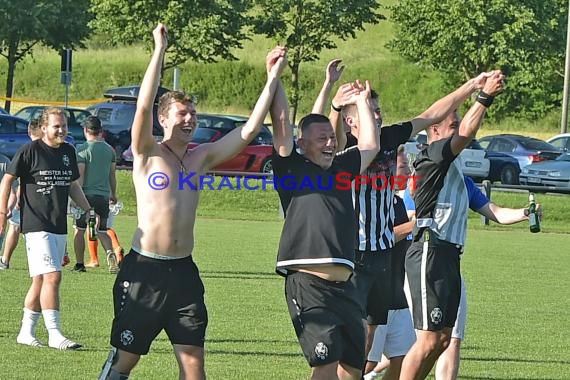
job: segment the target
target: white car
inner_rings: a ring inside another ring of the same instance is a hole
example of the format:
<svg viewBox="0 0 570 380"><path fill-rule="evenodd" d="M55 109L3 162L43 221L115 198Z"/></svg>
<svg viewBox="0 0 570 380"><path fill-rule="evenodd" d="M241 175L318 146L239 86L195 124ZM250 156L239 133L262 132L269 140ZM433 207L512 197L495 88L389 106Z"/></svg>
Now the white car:
<svg viewBox="0 0 570 380"><path fill-rule="evenodd" d="M461 162L462 170L464 174L469 176L476 180L482 180L488 177L490 168L490 161L486 157L486 152L481 149L473 149L465 148L460 154L458 158ZM427 145L427 133L424 131L420 131L413 139L405 144L405 152L408 156L409 163L413 162L416 156L422 148L422 146Z"/></svg>
<svg viewBox="0 0 570 380"><path fill-rule="evenodd" d="M564 153L570 152L570 133L564 133L552 137L546 141Z"/></svg>

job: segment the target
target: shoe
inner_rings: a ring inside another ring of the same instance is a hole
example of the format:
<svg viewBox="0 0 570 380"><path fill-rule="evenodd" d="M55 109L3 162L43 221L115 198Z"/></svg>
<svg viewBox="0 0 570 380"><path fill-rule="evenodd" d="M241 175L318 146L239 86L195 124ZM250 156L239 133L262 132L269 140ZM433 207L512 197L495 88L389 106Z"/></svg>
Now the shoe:
<svg viewBox="0 0 570 380"><path fill-rule="evenodd" d="M6 263L2 260L4 259L0 257L0 270L5 270L9 269L9 263Z"/></svg>
<svg viewBox="0 0 570 380"><path fill-rule="evenodd" d="M76 263L74 267L70 270L73 272L77 272L78 273L82 272L86 272L86 268L84 264L82 264Z"/></svg>
<svg viewBox="0 0 570 380"><path fill-rule="evenodd" d="M28 345L32 347L36 347L41 348L46 346L34 337L24 337L18 334L17 339L17 343L25 345Z"/></svg>
<svg viewBox="0 0 570 380"><path fill-rule="evenodd" d="M114 274L116 274L118 272L119 268L118 266L116 257L114 252L108 252L107 255L107 261L109 273Z"/></svg>
<svg viewBox="0 0 570 380"><path fill-rule="evenodd" d="M68 253L66 253L63 258L62 265L64 267L70 263L70 261Z"/></svg>
<svg viewBox="0 0 570 380"><path fill-rule="evenodd" d="M72 341L71 340L66 338L60 344L56 345L51 345L50 343L49 347L61 350L76 350L81 349L82 345Z"/></svg>

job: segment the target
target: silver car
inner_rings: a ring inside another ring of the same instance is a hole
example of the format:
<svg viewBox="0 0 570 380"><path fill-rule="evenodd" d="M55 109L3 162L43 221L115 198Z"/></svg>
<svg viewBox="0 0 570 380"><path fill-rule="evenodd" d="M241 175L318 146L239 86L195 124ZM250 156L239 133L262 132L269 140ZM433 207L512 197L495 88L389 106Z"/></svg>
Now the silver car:
<svg viewBox="0 0 570 380"><path fill-rule="evenodd" d="M545 161L534 163L523 168L519 176L520 184L522 185L550 187L559 190L564 190L570 192L570 154L564 154L553 160Z"/></svg>

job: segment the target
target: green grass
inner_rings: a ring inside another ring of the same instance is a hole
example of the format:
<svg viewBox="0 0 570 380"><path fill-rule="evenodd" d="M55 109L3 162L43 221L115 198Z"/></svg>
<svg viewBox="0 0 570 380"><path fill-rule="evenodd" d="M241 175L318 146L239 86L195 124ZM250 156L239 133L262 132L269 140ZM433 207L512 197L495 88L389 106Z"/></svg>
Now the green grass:
<svg viewBox="0 0 570 380"><path fill-rule="evenodd" d="M570 283L567 271L570 261L567 249L570 243L570 234L531 234L526 230L490 230L469 231L467 248L462 264L470 298L467 337L464 344L461 379L565 379L570 371L570 344L564 327L569 323L570 298L566 296ZM207 375L212 379L306 379L309 371L296 341L283 298L283 279L274 273L277 245L282 224L278 221L254 221L199 218L196 224L196 247L194 253L206 287L206 296L210 319L206 343ZM111 296L112 277L102 267L83 274L72 274L66 269L63 277L61 306L64 332L86 346L81 352L60 352L49 349L32 349L14 343L21 317L22 302L29 283L22 241L8 271L0 272L0 291L3 297L0 312L0 344L2 355L1 379L94 379L108 352L108 337L112 317ZM153 344L149 355L143 358L132 374L132 379L172 379L177 377L177 366L166 336L162 333ZM128 246L135 227L135 217L119 215L116 226L123 245ZM41 324L37 335L42 340L46 340L45 328Z"/></svg>

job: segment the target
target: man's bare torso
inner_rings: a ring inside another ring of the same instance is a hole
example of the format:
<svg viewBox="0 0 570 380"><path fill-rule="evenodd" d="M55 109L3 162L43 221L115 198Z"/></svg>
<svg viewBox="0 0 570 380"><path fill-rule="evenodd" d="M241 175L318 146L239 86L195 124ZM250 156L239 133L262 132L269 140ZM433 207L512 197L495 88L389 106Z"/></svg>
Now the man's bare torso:
<svg viewBox="0 0 570 380"><path fill-rule="evenodd" d="M197 207L199 199L199 188L198 183L203 165L203 155L200 149L194 149L187 152L181 164L174 154L159 144L155 144L151 152L145 158L135 157L133 168L133 179L135 187L137 204L138 226L134 234L132 245L135 250L140 250L164 256L177 257L185 257L191 255L194 244L194 227ZM194 173L190 180L195 188L180 180Z"/></svg>

